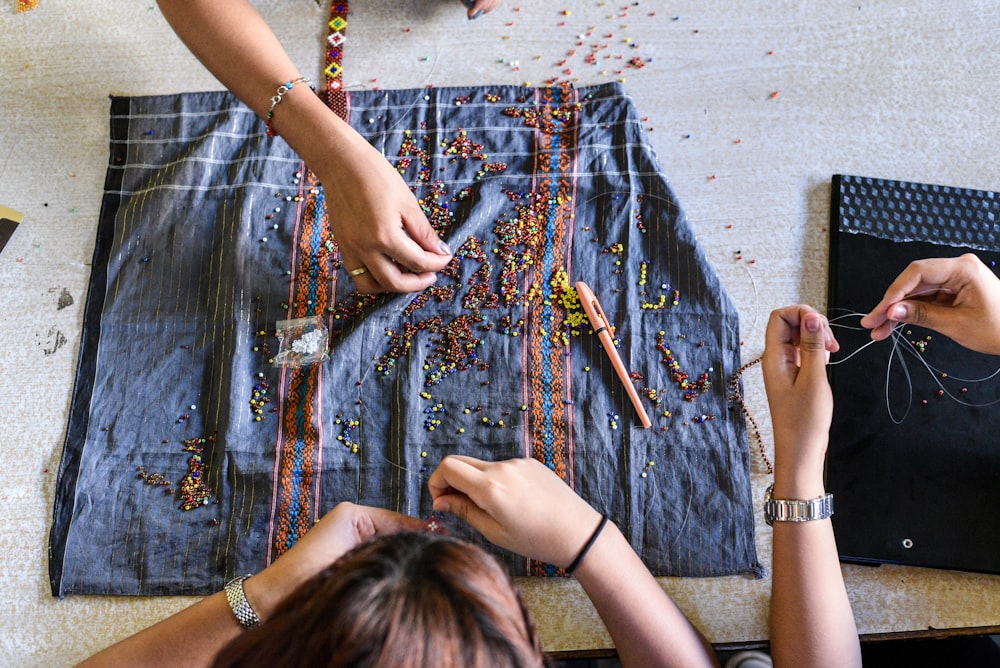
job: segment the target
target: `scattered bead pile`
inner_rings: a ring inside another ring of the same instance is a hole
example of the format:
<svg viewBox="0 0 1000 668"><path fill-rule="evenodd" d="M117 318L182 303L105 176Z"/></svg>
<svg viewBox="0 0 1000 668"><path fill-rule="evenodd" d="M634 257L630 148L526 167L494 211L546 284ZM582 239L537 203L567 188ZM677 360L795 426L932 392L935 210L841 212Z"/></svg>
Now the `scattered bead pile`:
<svg viewBox="0 0 1000 668"><path fill-rule="evenodd" d="M180 510L189 511L202 506L209 505L213 492L205 483L206 468L202 457L207 443L215 442L215 435L205 437L197 437L183 440L184 451L192 453L188 460L188 471L180 483Z"/></svg>

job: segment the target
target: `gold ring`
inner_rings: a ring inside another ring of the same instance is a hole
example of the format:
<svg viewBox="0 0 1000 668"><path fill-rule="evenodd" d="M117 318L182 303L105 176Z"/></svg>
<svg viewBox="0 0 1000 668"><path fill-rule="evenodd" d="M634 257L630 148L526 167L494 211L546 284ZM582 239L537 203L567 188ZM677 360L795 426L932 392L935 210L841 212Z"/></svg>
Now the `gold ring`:
<svg viewBox="0 0 1000 668"><path fill-rule="evenodd" d="M364 274L368 272L368 268L363 265L355 269L348 272L349 276L356 277Z"/></svg>

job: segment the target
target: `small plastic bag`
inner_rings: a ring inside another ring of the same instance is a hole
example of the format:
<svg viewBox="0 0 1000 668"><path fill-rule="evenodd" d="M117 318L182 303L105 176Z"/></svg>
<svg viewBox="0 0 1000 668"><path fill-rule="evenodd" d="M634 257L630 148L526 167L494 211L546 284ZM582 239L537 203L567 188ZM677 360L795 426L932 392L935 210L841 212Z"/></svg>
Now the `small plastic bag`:
<svg viewBox="0 0 1000 668"><path fill-rule="evenodd" d="M274 365L297 368L323 363L329 358L328 351L329 332L321 316L309 317L276 322L276 333L279 343L278 353L274 356Z"/></svg>

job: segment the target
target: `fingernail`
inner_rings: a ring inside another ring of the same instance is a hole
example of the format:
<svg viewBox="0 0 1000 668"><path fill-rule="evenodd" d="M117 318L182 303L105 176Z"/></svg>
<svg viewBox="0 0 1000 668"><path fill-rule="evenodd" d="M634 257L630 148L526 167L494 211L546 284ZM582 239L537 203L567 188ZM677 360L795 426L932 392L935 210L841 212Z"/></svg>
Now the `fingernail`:
<svg viewBox="0 0 1000 668"><path fill-rule="evenodd" d="M889 314L889 318L893 320L897 320L901 321L906 319L908 316L908 311L907 307L903 304L895 304L890 310Z"/></svg>
<svg viewBox="0 0 1000 668"><path fill-rule="evenodd" d="M810 314L805 317L804 322L805 327L807 331L812 332L818 332L821 327L821 319L818 315Z"/></svg>
<svg viewBox="0 0 1000 668"><path fill-rule="evenodd" d="M473 15L468 17L470 21L471 20L474 20L478 18L483 14L483 10L479 10Z"/></svg>
<svg viewBox="0 0 1000 668"><path fill-rule="evenodd" d="M449 255L449 256L453 255L453 252L449 245L443 241L439 241L439 248L442 254Z"/></svg>

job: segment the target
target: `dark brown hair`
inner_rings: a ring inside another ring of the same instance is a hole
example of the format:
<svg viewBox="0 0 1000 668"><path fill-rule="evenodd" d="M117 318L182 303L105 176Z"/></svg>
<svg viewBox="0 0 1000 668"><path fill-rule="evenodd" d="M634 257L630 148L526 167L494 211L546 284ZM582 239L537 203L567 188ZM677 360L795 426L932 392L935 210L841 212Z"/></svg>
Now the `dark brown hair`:
<svg viewBox="0 0 1000 668"><path fill-rule="evenodd" d="M376 537L348 553L289 596L271 618L232 641L217 655L215 667L242 666L411 667L474 668L546 666L531 619L510 576L496 560L474 545L452 538L433 534L405 532Z"/></svg>

